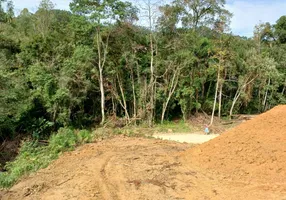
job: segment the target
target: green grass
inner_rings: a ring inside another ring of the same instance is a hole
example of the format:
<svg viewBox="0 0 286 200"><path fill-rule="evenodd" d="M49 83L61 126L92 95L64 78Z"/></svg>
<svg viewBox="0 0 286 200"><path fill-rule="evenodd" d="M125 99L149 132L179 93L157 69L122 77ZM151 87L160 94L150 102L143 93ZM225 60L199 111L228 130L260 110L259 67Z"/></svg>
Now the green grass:
<svg viewBox="0 0 286 200"><path fill-rule="evenodd" d="M163 124L156 124L154 128L156 132L161 132L165 133L169 132L178 133L189 133L195 130L194 129L194 128L189 125L183 121L182 120L178 122L169 121L165 121Z"/></svg>
<svg viewBox="0 0 286 200"><path fill-rule="evenodd" d="M63 152L72 150L78 145L90 142L93 140L94 136L91 132L86 130L76 131L66 128L61 128L58 133L51 136L49 140L48 145L44 146L41 145L37 142L33 141L29 141L23 142L18 155L14 161L6 164L5 168L7 171L0 174L0 188L6 188L11 186L21 177L30 173L46 167L54 160Z"/></svg>

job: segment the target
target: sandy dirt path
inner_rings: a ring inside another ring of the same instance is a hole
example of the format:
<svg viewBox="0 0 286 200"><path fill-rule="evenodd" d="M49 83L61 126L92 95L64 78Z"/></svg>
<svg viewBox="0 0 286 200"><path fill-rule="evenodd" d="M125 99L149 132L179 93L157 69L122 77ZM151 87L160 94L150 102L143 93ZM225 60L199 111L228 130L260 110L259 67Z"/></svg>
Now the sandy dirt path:
<svg viewBox="0 0 286 200"><path fill-rule="evenodd" d="M126 200L141 199L159 200L174 199L184 199L181 193L194 187L191 180L195 174L183 166L175 154L191 147L187 144L179 144L172 142L157 140L134 138L123 138L119 137L99 143L86 145L79 148L75 151L66 153L47 168L25 179L15 186L8 192L2 196L3 200L12 199L36 199L51 200L74 199Z"/></svg>
<svg viewBox="0 0 286 200"><path fill-rule="evenodd" d="M219 136L219 134L212 134L206 135L201 133L197 133L183 134L178 133L174 134L156 134L152 136L159 139L175 141L177 142L184 143L184 142L194 144L201 144L209 141Z"/></svg>
<svg viewBox="0 0 286 200"><path fill-rule="evenodd" d="M233 181L227 176L220 175L204 170L198 165L187 164L185 156L181 156L184 151L192 147L190 144L183 144L174 142L151 139L133 138L118 137L116 138L96 143L85 145L72 152L65 153L47 168L25 178L8 191L0 193L0 199L9 200L92 200L172 200L231 199L277 199L281 200L283 194L279 191L257 183L250 183Z"/></svg>

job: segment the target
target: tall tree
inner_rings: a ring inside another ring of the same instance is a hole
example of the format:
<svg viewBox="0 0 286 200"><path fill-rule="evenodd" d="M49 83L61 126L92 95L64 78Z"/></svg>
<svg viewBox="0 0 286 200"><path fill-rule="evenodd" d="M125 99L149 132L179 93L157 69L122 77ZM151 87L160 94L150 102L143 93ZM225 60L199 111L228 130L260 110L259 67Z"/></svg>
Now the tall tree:
<svg viewBox="0 0 286 200"><path fill-rule="evenodd" d="M279 43L283 44L286 43L286 16L281 16L283 17L280 17L274 26L275 30L275 35L277 36Z"/></svg>
<svg viewBox="0 0 286 200"><path fill-rule="evenodd" d="M35 13L36 21L36 29L41 35L45 40L51 28L51 26L54 16L52 12L52 11L54 8L54 4L49 0L42 0L40 3L38 11Z"/></svg>
<svg viewBox="0 0 286 200"><path fill-rule="evenodd" d="M98 58L97 59L97 65L99 72L99 80L101 95L101 111L102 117L101 124L105 123L105 99L104 78L104 74L103 70L104 70L106 64L109 45L110 27L106 26L111 24L113 20L122 20L131 15L129 11L133 11L131 4L131 3L127 2L123 2L119 0L87 0L89 1L83 0L74 0L70 5L71 10L76 14L84 15L91 20L96 28L95 44L97 49Z"/></svg>
<svg viewBox="0 0 286 200"><path fill-rule="evenodd" d="M200 26L212 26L217 20L222 18L222 17L226 19L230 17L232 17L231 16L230 12L225 9L224 6L226 2L224 1L226 0L176 0L172 3L181 7L181 20L183 24L185 27L194 28L195 30Z"/></svg>

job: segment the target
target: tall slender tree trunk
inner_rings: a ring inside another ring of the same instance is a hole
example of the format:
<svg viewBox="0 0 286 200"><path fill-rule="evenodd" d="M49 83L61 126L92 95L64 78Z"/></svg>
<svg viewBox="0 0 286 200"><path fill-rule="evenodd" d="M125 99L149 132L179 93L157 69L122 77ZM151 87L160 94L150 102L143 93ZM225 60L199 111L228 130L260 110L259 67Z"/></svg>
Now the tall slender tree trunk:
<svg viewBox="0 0 286 200"><path fill-rule="evenodd" d="M154 64L154 56L153 41L153 37L151 32L150 34L150 45L151 53L150 70L151 71L150 78L149 88L150 90L150 97L149 104L150 108L149 117L149 126L152 126L153 124L153 120L154 98ZM152 31L151 29L150 31Z"/></svg>
<svg viewBox="0 0 286 200"><path fill-rule="evenodd" d="M268 80L268 82L265 94L263 102L263 112L266 111L266 106L268 94L268 89L270 85L271 81L270 77Z"/></svg>
<svg viewBox="0 0 286 200"><path fill-rule="evenodd" d="M218 92L219 87L220 75L220 65L218 66L217 81L215 95L213 107L211 119L210 124L210 126L213 124L215 111L216 107Z"/></svg>
<svg viewBox="0 0 286 200"><path fill-rule="evenodd" d="M101 100L101 115L102 113L101 125L103 125L105 121L105 95L103 81L103 69L101 68L99 68L100 76L100 84Z"/></svg>
<svg viewBox="0 0 286 200"><path fill-rule="evenodd" d="M137 114L137 102L136 98L135 85L134 76L132 66L131 67L131 77L132 85L133 101L133 118L136 118Z"/></svg>
<svg viewBox="0 0 286 200"><path fill-rule="evenodd" d="M98 57L98 61L99 77L100 88L101 98L101 115L102 113L101 125L103 125L105 121L105 94L104 85L103 70L105 65L107 54L108 45L109 39L109 34L106 41L106 44L103 43L102 40L100 33L100 29L98 26L97 31L97 35L96 40L97 38ZM103 53L102 50L102 46L103 48Z"/></svg>
<svg viewBox="0 0 286 200"><path fill-rule="evenodd" d="M120 90L122 98L123 104L123 108L125 112L125 114L127 118L128 122L130 122L130 117L128 112L126 100L125 95L124 93L122 84L120 79L117 73L117 77Z"/></svg>
<svg viewBox="0 0 286 200"><path fill-rule="evenodd" d="M171 84L168 95L166 102L163 103L163 108L161 118L161 123L165 122L164 121L165 115L169 102L175 91L177 87L178 83L179 76L179 72L180 70L178 69L174 72L173 77L171 83Z"/></svg>
<svg viewBox="0 0 286 200"><path fill-rule="evenodd" d="M154 76L154 47L153 32L152 28L153 26L152 11L152 7L151 0L148 0L147 4L148 8L148 13L149 27L150 35L149 33L150 45L150 49L151 53L150 60L150 74L149 91L149 98L148 119L148 123L150 127L153 126L154 115L154 98L155 94L154 93L154 83L155 85Z"/></svg>
<svg viewBox="0 0 286 200"><path fill-rule="evenodd" d="M241 92L241 90L239 87L238 90L237 90L233 100L229 115L230 115L230 119L231 118L233 114L233 110L235 105L237 101L240 96Z"/></svg>
<svg viewBox="0 0 286 200"><path fill-rule="evenodd" d="M101 121L101 125L103 125L105 121L105 95L103 79L103 69L101 53L101 41L100 32L100 28L98 28L97 31L97 40L98 56L98 60L99 78L100 87L101 99L101 113L102 117Z"/></svg>
<svg viewBox="0 0 286 200"><path fill-rule="evenodd" d="M232 116L234 107L242 92L245 88L245 87L254 81L257 77L257 76L255 77L249 81L247 82L246 80L245 84L238 88L234 97L230 111L230 119ZM247 80L250 78L246 79Z"/></svg>
<svg viewBox="0 0 286 200"><path fill-rule="evenodd" d="M219 96L218 94L219 102L218 114L219 120L221 118L221 114L222 102L222 98L223 84L221 80L219 82Z"/></svg>

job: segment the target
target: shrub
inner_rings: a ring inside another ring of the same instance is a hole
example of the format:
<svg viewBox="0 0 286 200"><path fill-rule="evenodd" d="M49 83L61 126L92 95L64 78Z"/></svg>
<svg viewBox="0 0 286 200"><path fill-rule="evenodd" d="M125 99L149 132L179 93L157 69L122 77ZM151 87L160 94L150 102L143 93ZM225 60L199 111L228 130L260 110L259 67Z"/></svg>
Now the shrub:
<svg viewBox="0 0 286 200"><path fill-rule="evenodd" d="M14 161L6 164L5 168L7 171L0 174L0 187L4 188L12 186L21 176L34 172L49 165L51 161L57 159L60 154L65 151L72 150L79 144L87 143L92 141L93 137L90 131L84 130L80 131L76 134L74 130L67 128L61 128L58 132L50 137L48 146L42 146L37 142L33 142L29 141L23 142L18 155Z"/></svg>
<svg viewBox="0 0 286 200"><path fill-rule="evenodd" d="M74 130L66 128L60 128L57 134L52 135L49 141L49 145L48 147L51 152L56 153L57 153L69 150L73 150L74 148L77 144L77 137L75 133L74 134Z"/></svg>
<svg viewBox="0 0 286 200"><path fill-rule="evenodd" d="M93 136L90 131L86 130L80 130L77 134L77 140L79 144L89 143L92 142L93 138Z"/></svg>

